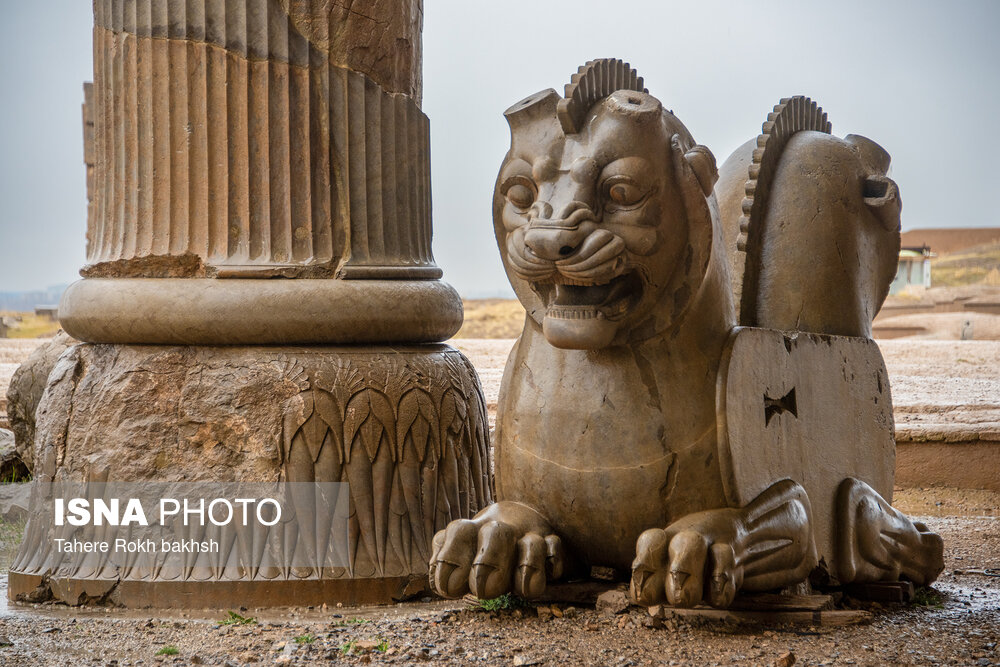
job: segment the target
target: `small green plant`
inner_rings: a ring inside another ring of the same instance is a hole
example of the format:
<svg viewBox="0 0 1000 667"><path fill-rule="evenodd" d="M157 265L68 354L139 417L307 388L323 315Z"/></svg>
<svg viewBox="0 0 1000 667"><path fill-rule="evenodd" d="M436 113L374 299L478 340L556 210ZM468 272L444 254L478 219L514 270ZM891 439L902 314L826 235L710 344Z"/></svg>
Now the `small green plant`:
<svg viewBox="0 0 1000 667"><path fill-rule="evenodd" d="M376 650L384 654L389 648L389 644L387 640L383 638L376 646Z"/></svg>
<svg viewBox="0 0 1000 667"><path fill-rule="evenodd" d="M341 654L346 655L351 653L355 647L357 641L348 641L341 645L339 649Z"/></svg>
<svg viewBox="0 0 1000 667"><path fill-rule="evenodd" d="M0 474L0 484L12 484L23 483L32 481L32 477L30 473L24 465L19 462Z"/></svg>
<svg viewBox="0 0 1000 667"><path fill-rule="evenodd" d="M490 612L510 610L526 607L527 603L520 597L507 593L496 598L485 600L477 600L477 604L479 608Z"/></svg>
<svg viewBox="0 0 1000 667"><path fill-rule="evenodd" d="M163 655L167 656L180 654L179 653L178 647L171 645L164 646L156 652L156 655Z"/></svg>
<svg viewBox="0 0 1000 667"><path fill-rule="evenodd" d="M317 637L312 633L308 633L303 635L294 637L294 641L298 644L310 644L316 641Z"/></svg>
<svg viewBox="0 0 1000 667"><path fill-rule="evenodd" d="M233 611L228 611L228 617L221 622L221 625L241 625L256 624L256 619L252 617L245 617L238 613Z"/></svg>
<svg viewBox="0 0 1000 667"><path fill-rule="evenodd" d="M940 609L944 609L943 599L937 591L929 587L921 587L916 589L911 603L918 606Z"/></svg>
<svg viewBox="0 0 1000 667"><path fill-rule="evenodd" d="M344 619L333 624L336 627L344 627L349 626L360 625L368 622L369 620L355 617L348 619Z"/></svg>

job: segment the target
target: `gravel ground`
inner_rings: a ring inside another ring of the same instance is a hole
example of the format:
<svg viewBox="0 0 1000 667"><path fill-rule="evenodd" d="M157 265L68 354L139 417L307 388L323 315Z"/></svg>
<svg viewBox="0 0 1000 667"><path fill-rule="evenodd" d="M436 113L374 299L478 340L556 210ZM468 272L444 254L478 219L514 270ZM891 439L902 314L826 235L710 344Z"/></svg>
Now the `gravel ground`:
<svg viewBox="0 0 1000 667"><path fill-rule="evenodd" d="M937 489L899 491L896 504L905 510L924 508L941 515L950 508L953 515L924 517L944 537L947 547L945 573L924 599L926 606L861 604L876 614L871 625L837 628L800 626L750 627L716 623L667 622L660 626L638 607L620 615L560 606L561 618L538 616L535 607L493 613L453 601L416 602L389 607L354 609L293 609L265 612L244 609L240 614L257 620L247 624L222 625L227 611L180 613L94 609L75 610L54 606L0 608L0 645L0 665L162 665L332 664L413 664L561 665L568 664L619 665L665 664L670 665L788 665L792 655L798 665L844 665L927 664L1000 665L1000 578L980 573L1000 568L1000 494ZM966 507L982 517L957 516Z"/></svg>

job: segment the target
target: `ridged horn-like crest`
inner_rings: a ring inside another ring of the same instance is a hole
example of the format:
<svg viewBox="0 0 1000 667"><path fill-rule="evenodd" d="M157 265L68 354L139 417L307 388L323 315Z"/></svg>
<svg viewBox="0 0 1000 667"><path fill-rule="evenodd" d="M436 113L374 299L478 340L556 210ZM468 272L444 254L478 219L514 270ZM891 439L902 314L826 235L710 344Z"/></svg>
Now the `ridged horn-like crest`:
<svg viewBox="0 0 1000 667"><path fill-rule="evenodd" d="M758 136L748 173L737 240L737 251L744 255L743 262L738 259L734 264L737 274L734 278L734 293L739 301L736 305L741 326L756 326L757 296L761 249L766 230L764 220L772 181L783 150L792 136L800 131L815 131L831 134L833 125L827 120L827 115L817 103L804 95L781 99L762 125L762 133Z"/></svg>
<svg viewBox="0 0 1000 667"><path fill-rule="evenodd" d="M565 134L573 134L578 132L588 111L598 101L618 90L631 90L645 93L649 92L643 86L643 80L629 64L619 59L606 58L589 61L578 68L578 72L572 76L571 81L565 87L565 97L557 104L557 114Z"/></svg>

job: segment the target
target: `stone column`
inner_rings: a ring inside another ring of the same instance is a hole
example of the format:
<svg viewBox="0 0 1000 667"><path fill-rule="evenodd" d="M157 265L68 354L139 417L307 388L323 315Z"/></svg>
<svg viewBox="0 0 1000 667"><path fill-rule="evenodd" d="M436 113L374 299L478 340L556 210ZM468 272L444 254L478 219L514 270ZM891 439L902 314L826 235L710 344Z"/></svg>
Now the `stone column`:
<svg viewBox="0 0 1000 667"><path fill-rule="evenodd" d="M461 302L432 259L428 119L420 110L422 2L416 0L95 0L94 83L86 87L84 114L88 188L87 263L59 306L62 325L83 343L66 352L54 370L36 416L35 477L43 481L342 481L351 484L350 561L345 568L296 568L264 574L237 568L197 568L170 582L127 570L95 572L69 568L51 551L48 527L36 516L9 577L11 599L97 599L138 606L203 606L385 602L423 589L432 535L453 519L469 517L491 500L485 404L475 371L459 352L442 344L461 325Z"/></svg>
<svg viewBox="0 0 1000 667"><path fill-rule="evenodd" d="M337 0L196 0L96 0L94 39L95 77L88 115L93 129L87 160L93 164L84 279L67 290L60 312L64 328L78 339L98 342L203 344L428 342L446 339L460 326L461 308L456 293L444 283L432 257L428 119L420 111L420 33L423 9L419 0L344 2Z"/></svg>

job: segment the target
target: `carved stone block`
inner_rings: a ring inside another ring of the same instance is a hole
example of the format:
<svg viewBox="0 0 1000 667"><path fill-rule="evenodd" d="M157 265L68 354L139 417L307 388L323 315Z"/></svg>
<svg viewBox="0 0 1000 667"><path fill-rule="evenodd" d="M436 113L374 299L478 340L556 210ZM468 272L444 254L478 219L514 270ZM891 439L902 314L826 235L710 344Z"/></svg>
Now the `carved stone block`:
<svg viewBox="0 0 1000 667"><path fill-rule="evenodd" d="M524 329L508 360L499 396L495 445L497 502L470 520L455 521L435 536L430 579L441 595L492 597L508 591L535 598L564 573L631 566L631 596L641 604L730 606L739 590L764 591L802 583L822 560L845 582L906 577L927 583L941 571L941 538L892 509L893 423L887 375L869 328L892 279L899 242L899 196L887 174L888 154L867 138L834 138L823 110L806 97L785 98L768 117L758 138L738 149L719 173L709 148L698 144L676 116L645 90L642 79L622 60L589 61L574 74L562 97L550 89L528 96L504 112L511 129L511 146L501 165L494 194L494 231L507 275L527 313Z"/></svg>
<svg viewBox="0 0 1000 667"><path fill-rule="evenodd" d="M94 83L85 85L84 136L88 181L87 263L81 272L85 279L63 295L63 327L81 341L171 344L417 342L428 340L392 318L391 311L418 302L433 341L445 340L457 331L462 310L453 289L442 282L431 252L429 121L420 109L420 33L423 7L418 0L348 3L313 0L246 0L236 3L104 0L95 2ZM337 317L338 327L324 327L330 310L301 308L302 287L278 279L261 288L261 297L223 279L267 279L317 278L306 298L316 303L337 303L341 312L351 289L328 285L331 280L393 280L399 289L383 289L369 319ZM187 319L216 320L215 327L186 338L173 332L186 326L177 309L133 310L129 302L144 303L158 291L177 301L187 287L145 284L141 279L187 279L193 292L241 303L243 323L214 317L212 304L197 298L187 305ZM271 336L266 331L276 297L294 311L283 314L296 334ZM233 340L249 321L254 337Z"/></svg>
<svg viewBox="0 0 1000 667"><path fill-rule="evenodd" d="M474 369L459 352L446 346L378 348L182 347L79 345L60 358L38 411L35 477L42 481L135 481L348 482L352 507L346 568L248 574L220 570L200 574L208 596L190 601L198 606L238 589L263 604L272 604L275 581L351 579L352 595L370 601L390 601L378 592L426 576L432 535L453 520L470 517L493 498L486 477L490 466L485 405ZM49 525L36 519L28 522L26 537L10 574L12 597L32 590L44 576L84 580L113 578L131 582L131 598L117 600L134 607L150 604L142 585L168 583L131 572L92 574L57 571ZM173 583L194 583L196 575L189 573ZM203 539L221 529L208 525Z"/></svg>
<svg viewBox="0 0 1000 667"><path fill-rule="evenodd" d="M718 390L720 454L727 500L731 506L744 506L782 477L798 481L808 493L813 509L812 533L819 553L834 578L840 575L836 507L837 491L845 476L863 480L891 503L895 462L892 403L887 372L877 344L870 339L748 328L737 328L723 358Z"/></svg>

